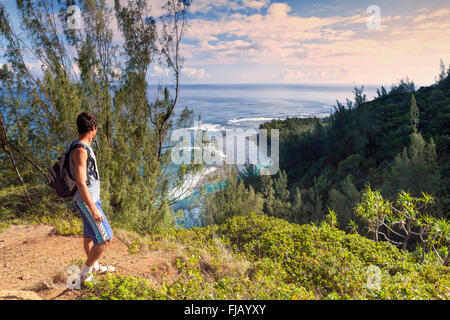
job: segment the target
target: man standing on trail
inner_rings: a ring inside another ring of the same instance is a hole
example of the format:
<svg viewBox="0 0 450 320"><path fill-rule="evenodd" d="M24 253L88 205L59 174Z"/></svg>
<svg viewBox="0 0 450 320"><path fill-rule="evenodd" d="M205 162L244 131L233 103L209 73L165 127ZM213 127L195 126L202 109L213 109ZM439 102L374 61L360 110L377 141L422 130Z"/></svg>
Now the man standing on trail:
<svg viewBox="0 0 450 320"><path fill-rule="evenodd" d="M106 217L101 208L102 203L100 199L100 179L95 155L90 143L95 138L98 128L98 123L96 118L92 113L84 112L77 117L77 127L79 134L79 139L73 142L71 146L75 144L80 146L74 149L69 156L69 160L70 171L75 179L77 188L74 197L74 202L82 217L84 228L84 235L83 244L87 259L81 270L81 284L85 281L91 281L93 278L93 273L102 273L110 271L114 271L114 267L108 266L101 266L97 261L105 251L109 245L110 241L113 237L113 233Z"/></svg>

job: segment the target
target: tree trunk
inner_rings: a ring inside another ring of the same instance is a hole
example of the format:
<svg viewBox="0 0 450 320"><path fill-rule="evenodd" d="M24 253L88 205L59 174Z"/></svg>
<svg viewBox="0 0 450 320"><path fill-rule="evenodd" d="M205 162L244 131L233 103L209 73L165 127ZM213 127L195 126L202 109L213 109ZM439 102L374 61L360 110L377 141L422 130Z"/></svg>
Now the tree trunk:
<svg viewBox="0 0 450 320"><path fill-rule="evenodd" d="M444 267L445 266L449 263L450 257L450 244L447 249L448 249L448 252L446 257L443 262Z"/></svg>
<svg viewBox="0 0 450 320"><path fill-rule="evenodd" d="M32 204L32 201L19 170L15 161L14 155L13 155L11 151L8 147L8 144L6 132L4 125L3 118L4 117L0 116L0 124L3 138L1 139L2 145L3 148L8 155L14 168L20 183L21 183L24 188L25 195L29 204Z"/></svg>

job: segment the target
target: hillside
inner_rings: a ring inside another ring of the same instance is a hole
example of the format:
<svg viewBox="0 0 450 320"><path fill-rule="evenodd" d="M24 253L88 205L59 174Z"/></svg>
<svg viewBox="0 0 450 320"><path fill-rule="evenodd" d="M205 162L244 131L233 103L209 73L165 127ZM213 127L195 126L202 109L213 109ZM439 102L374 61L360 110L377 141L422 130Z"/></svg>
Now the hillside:
<svg viewBox="0 0 450 320"><path fill-rule="evenodd" d="M276 120L263 124L264 129L280 129L280 174L272 178L272 183L253 177L246 183L264 195L274 193L275 200L287 204L278 206L277 210L272 210L269 202L265 213L284 217L291 222L304 223L321 220L328 206L336 210L340 224L345 226L352 220L356 220L353 211L355 203L359 201L362 189L369 184L375 189L380 190L386 198L393 200L400 191L404 190L417 197L425 192L434 196L437 201L432 213L436 217L448 216L450 209L449 187L450 177L449 163L450 157L450 69L446 72L447 77L432 85L416 89L413 82L402 80L387 91L383 86L378 90L378 94L375 98L365 96L363 87L354 89L355 101L337 102L333 113L325 119L298 119ZM300 193L305 203L302 209L292 210Z"/></svg>
<svg viewBox="0 0 450 320"><path fill-rule="evenodd" d="M0 300L6 297L13 299L27 292L36 292L41 299L56 300L78 299L82 292L77 290L67 290L66 282L68 277L67 268L72 265L80 265L85 259L82 243L82 238L78 236L62 236L56 232L56 227L43 224L32 224L30 225L12 225L0 233ZM173 254L169 252L156 251L150 252L141 252L139 256L128 252L127 237L123 234L121 238L119 230L119 236L112 240L111 246L101 261L104 264L113 264L119 274L134 276L141 276L151 279L157 275L151 271L153 267L163 270L171 270L170 262ZM16 293L11 295L6 293Z"/></svg>
<svg viewBox="0 0 450 320"><path fill-rule="evenodd" d="M83 256L80 237L55 235L55 228L43 224L27 226L12 226L0 234L2 264L0 270L0 290L34 290L43 299L380 299L450 299L450 270L429 260L422 264L417 264L413 254L403 252L385 242L375 242L357 234L347 234L326 224L301 226L261 215L250 214L246 216L229 219L221 226L187 229L173 229L163 234L142 237L119 229L109 251L101 262L117 266L117 272L113 275L97 276L97 281L81 291L66 290L64 272L69 265L80 263Z"/></svg>

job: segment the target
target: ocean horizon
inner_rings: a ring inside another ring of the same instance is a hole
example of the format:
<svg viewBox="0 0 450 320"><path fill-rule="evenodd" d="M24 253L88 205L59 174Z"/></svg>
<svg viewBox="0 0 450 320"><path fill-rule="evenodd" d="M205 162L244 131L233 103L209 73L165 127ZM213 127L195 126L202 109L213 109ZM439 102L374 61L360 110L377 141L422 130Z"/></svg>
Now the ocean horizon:
<svg viewBox="0 0 450 320"><path fill-rule="evenodd" d="M285 119L289 117L328 117L332 112L337 100L345 104L347 99L353 100L354 96L352 92L354 86L307 85L253 84L230 84L224 85L220 84L186 84L180 86L179 97L175 110L175 120L186 106L195 112L194 121L201 115L202 129L210 132L231 129L257 129L262 123L277 119ZM204 171L198 173L188 178L186 183L179 191L174 193L174 197L180 199L173 207L174 211L183 209L185 216L177 220L177 225L188 228L200 225L199 209L196 205L198 183L207 175L215 172L217 166L207 166ZM367 100L372 100L376 93L377 87L365 87L364 92L367 96ZM157 92L158 85L149 86L149 99ZM205 186L213 191L218 187L216 183ZM176 171L176 165L171 169ZM194 130L191 126L188 130ZM154 95L153 100L158 96ZM223 150L216 150L220 153Z"/></svg>
<svg viewBox="0 0 450 320"><path fill-rule="evenodd" d="M289 117L326 117L332 113L337 100L345 104L346 99L353 100L354 96L352 92L354 85L308 85L286 84L182 84L179 88L179 96L175 110L176 119L186 106L195 112L195 120L201 115L201 121L207 130L223 130L231 128L258 128L260 124L276 119L285 119ZM164 97L157 92L158 85L149 85L148 93L151 101ZM376 95L377 86L365 86L364 92L367 96L367 100L372 100ZM162 85L173 89L173 85ZM174 98L172 90L170 99Z"/></svg>

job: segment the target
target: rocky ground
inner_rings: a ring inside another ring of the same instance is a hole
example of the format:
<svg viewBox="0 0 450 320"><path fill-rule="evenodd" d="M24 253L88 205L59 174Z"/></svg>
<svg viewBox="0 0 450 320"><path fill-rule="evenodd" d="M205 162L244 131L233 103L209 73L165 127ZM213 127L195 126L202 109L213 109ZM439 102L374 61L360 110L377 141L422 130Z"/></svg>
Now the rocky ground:
<svg viewBox="0 0 450 320"><path fill-rule="evenodd" d="M86 259L82 244L82 237L65 237L55 234L54 228L43 224L38 225L22 226L13 225L0 234L0 299L34 299L55 300L78 299L80 295L80 290L68 290L67 285L67 268L73 265L80 264ZM129 253L127 245L117 236L112 240L111 245L105 255L101 258L100 263L115 266L117 273L145 277L156 282L160 276L155 270L165 270L172 274L174 254L166 251L149 251L135 255Z"/></svg>

